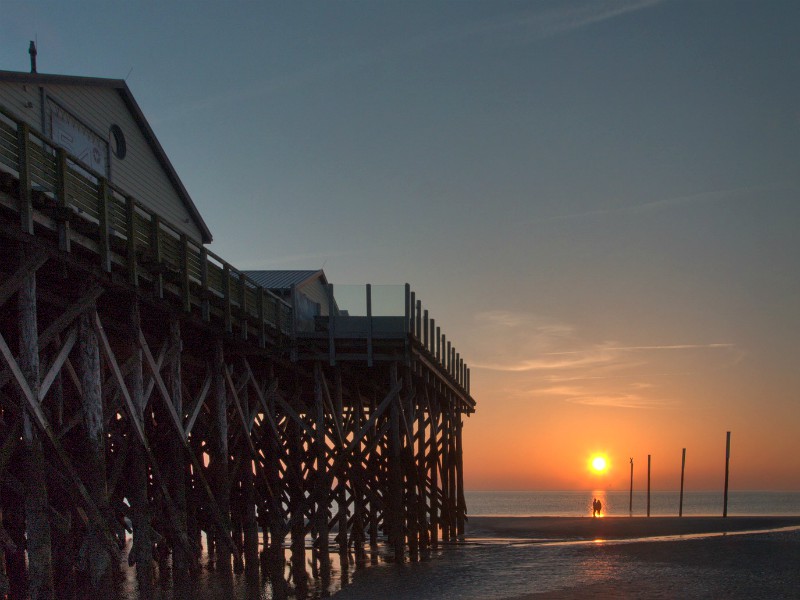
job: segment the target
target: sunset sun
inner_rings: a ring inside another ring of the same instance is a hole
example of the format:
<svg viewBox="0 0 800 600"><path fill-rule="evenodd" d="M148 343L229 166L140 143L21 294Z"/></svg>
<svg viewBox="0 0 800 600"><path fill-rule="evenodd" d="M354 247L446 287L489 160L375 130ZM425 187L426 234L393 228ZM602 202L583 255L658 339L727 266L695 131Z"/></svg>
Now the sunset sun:
<svg viewBox="0 0 800 600"><path fill-rule="evenodd" d="M607 469L608 465L607 460L604 456L597 455L592 457L590 462L592 470L596 473L604 473Z"/></svg>

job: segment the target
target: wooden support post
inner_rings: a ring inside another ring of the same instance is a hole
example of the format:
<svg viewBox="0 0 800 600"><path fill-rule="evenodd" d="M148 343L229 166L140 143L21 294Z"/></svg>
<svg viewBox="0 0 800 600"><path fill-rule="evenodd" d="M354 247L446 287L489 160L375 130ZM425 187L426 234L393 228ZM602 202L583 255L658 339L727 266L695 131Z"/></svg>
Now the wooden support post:
<svg viewBox="0 0 800 600"><path fill-rule="evenodd" d="M267 432L266 477L272 491L269 507L269 531L268 572L274 598L285 598L289 595L284 574L285 559L284 542L287 532L283 504L283 482L280 475L280 458L282 454L278 432L268 428ZM265 417L272 417L276 415L276 409L275 402L276 392L271 392L265 400L267 405ZM274 375L270 366L270 380L275 384Z"/></svg>
<svg viewBox="0 0 800 600"><path fill-rule="evenodd" d="M238 288L239 316L239 328L240 337L243 341L248 339L248 323L247 300L247 290L246 281L242 273L238 272L239 282Z"/></svg>
<svg viewBox="0 0 800 600"><path fill-rule="evenodd" d="M227 368L224 361L223 340L217 340L214 346L213 366L214 390L213 418L214 424L213 432L212 457L214 476L214 493L222 518L222 524L217 526L217 534L220 539L216 545L216 569L229 582L232 577L231 560L232 556L231 549L222 539L231 535L230 508L230 489L228 464L230 459L228 444L228 423L227 418L228 396L226 390L225 375L223 371Z"/></svg>
<svg viewBox="0 0 800 600"><path fill-rule="evenodd" d="M437 361L441 363L441 352L442 336L440 327L436 326L435 330L436 348L436 357ZM432 319L432 328L434 325L435 321Z"/></svg>
<svg viewBox="0 0 800 600"><path fill-rule="evenodd" d="M206 248L202 247L200 251L201 287L201 314L203 321L208 322L210 321L210 299L209 278L209 265L208 252Z"/></svg>
<svg viewBox="0 0 800 600"><path fill-rule="evenodd" d="M370 458L368 464L368 471L365 476L365 491L369 490L369 544L372 552L377 551L378 537L379 510L382 508L379 504L377 497L377 488L376 479L378 478L381 467L378 462L378 458L377 453L373 450L370 454ZM375 419L367 429L367 445L370 446L377 444L377 419ZM373 391L370 397L370 420L376 414L377 408L377 400Z"/></svg>
<svg viewBox="0 0 800 600"><path fill-rule="evenodd" d="M187 234L181 234L180 239L181 250L180 265L180 277L181 299L182 310L186 313L191 313L191 295L189 262L189 244Z"/></svg>
<svg viewBox="0 0 800 600"><path fill-rule="evenodd" d="M372 311L372 302L371 285L367 283L366 288L367 329L367 365L371 368L373 365L373 334Z"/></svg>
<svg viewBox="0 0 800 600"><path fill-rule="evenodd" d="M686 448L682 448L682 453L681 475L680 484L680 488L679 511L679 517L682 517L684 490L685 460L686 462Z"/></svg>
<svg viewBox="0 0 800 600"><path fill-rule="evenodd" d="M421 300L416 300L416 311L415 332L415 336L417 340L422 340L422 309Z"/></svg>
<svg viewBox="0 0 800 600"><path fill-rule="evenodd" d="M629 501L629 515L632 516L632 502L633 480L633 459L631 456L630 461L630 478Z"/></svg>
<svg viewBox="0 0 800 600"><path fill-rule="evenodd" d="M266 333L265 310L265 291L263 287L259 286L256 289L258 322L258 343L260 348L266 348Z"/></svg>
<svg viewBox="0 0 800 600"><path fill-rule="evenodd" d="M646 513L647 517L650 517L651 497L651 490L650 486L651 480L651 455L648 455L647 483L647 506Z"/></svg>
<svg viewBox="0 0 800 600"><path fill-rule="evenodd" d="M429 316L428 311L426 308L423 313L423 346L426 350L430 351L429 344Z"/></svg>
<svg viewBox="0 0 800 600"><path fill-rule="evenodd" d="M99 346L93 325L94 308L92 307L79 316L79 335L80 376L83 419L86 436L87 447L84 459L86 487L93 501L110 522L113 518L108 502L105 459L106 455L103 409L103 397L101 387L101 370ZM113 587L112 557L105 542L105 532L100 523L89 521L87 539L86 554L92 595L109 594Z"/></svg>
<svg viewBox="0 0 800 600"><path fill-rule="evenodd" d="M303 597L307 588L307 579L305 555L305 533L304 518L295 518L299 511L302 511L305 499L305 493L303 487L303 479L298 475L301 471L304 451L301 436L301 427L294 419L289 418L286 427L287 447L287 471L294 471L298 476L289 477L288 489L289 493L289 511L292 517L291 530L291 573L297 592L297 597Z"/></svg>
<svg viewBox="0 0 800 600"><path fill-rule="evenodd" d="M186 481L188 477L187 459L182 442L175 431L171 431L166 446L165 467L169 493L175 507L175 516L170 528L171 532L173 590L176 600L190 597L191 589L190 566L193 560L184 546L180 542L181 537L188 538L188 515L186 491ZM166 383L176 413L183 420L183 392L181 366L182 344L179 320L172 318L169 325L169 355L171 359L167 367L167 379Z"/></svg>
<svg viewBox="0 0 800 600"><path fill-rule="evenodd" d="M438 549L440 518L440 495L439 472L438 467L440 459L439 455L438 426L439 413L435 397L433 401L429 399L430 428L429 432L428 453L427 460L430 466L431 473L430 478L431 491L430 496L430 528L431 544L433 549Z"/></svg>
<svg viewBox="0 0 800 600"><path fill-rule="evenodd" d="M128 279L129 283L137 288L139 281L136 232L137 232L137 222L136 205L135 200L129 196L126 199L126 235L127 239L126 246L127 259Z"/></svg>
<svg viewBox="0 0 800 600"><path fill-rule="evenodd" d="M21 229L26 233L34 235L33 213L30 168L28 144L29 134L29 127L27 123L19 123L17 131L19 187L18 197Z"/></svg>
<svg viewBox="0 0 800 600"><path fill-rule="evenodd" d="M102 271L111 272L110 224L108 206L108 181L104 178L100 178L98 182L97 195L97 207L99 218L99 251Z"/></svg>
<svg viewBox="0 0 800 600"><path fill-rule="evenodd" d="M731 433L729 430L726 434L726 455L725 468L724 491L723 517L727 517L728 507L728 496L729 474L730 452L730 447Z"/></svg>
<svg viewBox="0 0 800 600"><path fill-rule="evenodd" d="M133 526L133 542L128 563L135 564L139 596L141 600L152 600L155 596L153 560L153 541L151 525L151 514L149 496L149 479L146 450L136 439L132 445L129 461L129 485L127 493L132 509L131 518ZM143 424L145 408L142 351L137 342L140 329L140 312L138 300L134 297L131 306L129 328L130 365L125 381L131 397L134 408L134 418ZM133 433L129 433L132 437L136 437Z"/></svg>
<svg viewBox="0 0 800 600"><path fill-rule="evenodd" d="M158 298L164 298L164 291L163 262L161 243L161 235L160 218L156 214L151 214L150 242L151 248L152 258L154 262L154 277L155 293Z"/></svg>
<svg viewBox="0 0 800 600"><path fill-rule="evenodd" d="M456 516L456 533L459 538L463 539L465 533L466 505L464 490L463 455L463 441L462 434L463 424L460 410L456 410L455 417L455 459L454 464L456 471L456 499L457 503Z"/></svg>
<svg viewBox="0 0 800 600"><path fill-rule="evenodd" d="M420 549L424 552L428 550L429 546L428 503L427 483L428 475L428 466L426 458L426 415L420 402L417 410L416 441L416 449L415 464L417 471L418 494L417 501L417 517ZM428 331L426 314L426 332Z"/></svg>
<svg viewBox="0 0 800 600"><path fill-rule="evenodd" d="M456 425L458 417L451 400L451 404L448 411L448 420L449 460L448 458L449 472L448 478L449 484L449 489L448 493L450 518L449 521L450 535L450 539L454 540L457 535L458 511L459 507L458 502L458 493L457 464L458 458L456 448Z"/></svg>
<svg viewBox="0 0 800 600"><path fill-rule="evenodd" d="M65 252L71 252L70 210L68 205L67 196L66 159L66 151L62 148L56 149L56 200L59 212L57 216L59 244L59 249Z"/></svg>
<svg viewBox="0 0 800 600"><path fill-rule="evenodd" d="M350 479L353 503L353 519L351 540L355 555L357 564L363 564L366 558L364 547L365 541L365 525L364 518L366 509L365 502L364 475L361 459L351 462ZM354 431L361 431L365 420L363 401L359 390L356 390L356 394L354 410ZM359 439L353 452L360 452L363 445ZM338 377L337 387L341 387L341 377Z"/></svg>
<svg viewBox="0 0 800 600"><path fill-rule="evenodd" d="M29 571L29 594L31 600L53 600L54 596L48 495L45 476L46 472L45 457L39 432L34 425L25 395L21 390L20 402L23 418L23 439L22 460L24 480L26 531ZM34 398L38 398L40 381L36 292L36 274L33 270L24 280L18 291L19 355L19 367ZM25 261L27 249L21 244L21 262Z"/></svg>
<svg viewBox="0 0 800 600"><path fill-rule="evenodd" d="M222 276L223 278L222 285L224 309L224 322L225 332L229 334L232 333L232 308L231 285L231 280L230 265L224 262Z"/></svg>
<svg viewBox="0 0 800 600"><path fill-rule="evenodd" d="M443 402L440 402L441 412L441 423L440 427L441 435L440 443L441 447L440 451L441 461L441 490L442 494L441 507L441 520L442 538L444 542L450 542L450 524L451 520L450 499L450 462L449 421L449 416L446 411Z"/></svg>
<svg viewBox="0 0 800 600"><path fill-rule="evenodd" d="M403 563L404 559L403 502L400 426L400 397L394 397L390 409L390 427L388 443L389 447L388 465L389 473L389 485L388 489L389 501L387 520L390 543L394 551L394 558L395 562ZM390 368L390 387L396 386L398 382L398 363L393 362Z"/></svg>
<svg viewBox="0 0 800 600"><path fill-rule="evenodd" d="M247 456L243 459L241 480L242 488L241 494L242 512L242 526L244 538L245 575L250 587L258 584L259 577L258 534L258 525L256 515L256 493L254 479L255 465L251 456ZM248 415L252 414L255 403L250 400L250 394L242 393L241 398L243 411ZM258 381L252 381L253 385L258 386Z"/></svg>
<svg viewBox="0 0 800 600"><path fill-rule="evenodd" d="M402 457L401 464L406 484L403 521L405 526L407 544L411 560L417 560L419 555L419 531L420 527L419 512L419 482L418 473L414 464L414 430L415 418L413 402L414 392L412 385L412 367L406 366L403 379L403 392L400 399L402 425L408 435L401 437ZM418 323L420 316L421 311L418 311Z"/></svg>
<svg viewBox="0 0 800 600"><path fill-rule="evenodd" d="M325 381L321 365L318 360L315 364L315 431L314 450L316 454L316 486L325 486L325 493L320 495L316 502L315 519L316 538L315 543L322 573L330 575L330 567L328 513L329 509L328 502L327 476L328 470L324 400L323 387Z"/></svg>
<svg viewBox="0 0 800 600"><path fill-rule="evenodd" d="M336 363L335 330L336 332L336 313L334 295L334 289L333 284L327 284L327 293L329 313L328 318L328 333L329 355L329 364L334 367Z"/></svg>

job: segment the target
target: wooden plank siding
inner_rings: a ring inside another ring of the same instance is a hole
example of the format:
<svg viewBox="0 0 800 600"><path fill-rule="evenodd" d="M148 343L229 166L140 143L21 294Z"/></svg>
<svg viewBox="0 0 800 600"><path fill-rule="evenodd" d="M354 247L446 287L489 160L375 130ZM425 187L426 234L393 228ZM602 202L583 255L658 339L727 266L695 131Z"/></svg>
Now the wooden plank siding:
<svg viewBox="0 0 800 600"><path fill-rule="evenodd" d="M110 182L125 190L144 206L169 221L181 232L198 242L203 236L153 152L147 140L117 90L111 87L48 84L43 88L47 96L78 119L102 139L109 141L109 129L112 124L118 125L124 133L127 150L124 159L117 158L110 150L108 158ZM0 103L15 115L46 135L51 135L47 102L45 99L45 123L42 122L41 96L38 86L11 82L0 82Z"/></svg>
<svg viewBox="0 0 800 600"><path fill-rule="evenodd" d="M184 310L190 311L208 299L229 300L237 312L235 320L240 331L254 328L254 335L266 325L280 336L288 336L291 332L291 306L276 296L262 289L243 274L205 248L144 204L130 198L126 192L91 171L68 153L63 161L56 160L55 147L25 122L18 119L0 104L0 137L7 142L0 146L0 164L5 165L1 170L19 178L20 137L25 138L26 171L38 173L30 180L37 180L35 206L44 209L45 214L57 214L56 206L65 212L58 218L68 221L78 233L81 245L99 253L105 271L130 269L132 265L141 265L152 281L157 281L161 297L164 277L169 280L182 297ZM62 204L56 196L60 180L66 184L66 201ZM238 285L233 296L226 295L231 279ZM260 309L256 300L259 289L266 299ZM129 200L132 204L133 222L130 222ZM244 307L241 301L240 290L244 292ZM203 288L203 272L208 276ZM135 258L128 254L134 248Z"/></svg>

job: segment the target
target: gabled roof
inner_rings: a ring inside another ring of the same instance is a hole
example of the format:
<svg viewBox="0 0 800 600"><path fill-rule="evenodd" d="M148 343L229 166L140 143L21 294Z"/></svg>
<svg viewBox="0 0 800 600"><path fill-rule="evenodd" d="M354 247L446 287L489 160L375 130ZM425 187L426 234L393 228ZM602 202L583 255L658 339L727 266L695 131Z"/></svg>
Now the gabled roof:
<svg viewBox="0 0 800 600"><path fill-rule="evenodd" d="M328 283L323 270L270 270L242 271L249 277L259 285L267 289L274 290L287 291L291 289L292 285L299 287L311 282L316 279L320 279L323 286Z"/></svg>
<svg viewBox="0 0 800 600"><path fill-rule="evenodd" d="M131 113L153 152L164 170L167 174L178 195L201 232L203 243L210 243L213 239L211 233L181 181L141 110L124 80L63 75L17 72L0 70L0 81L36 85L46 84L112 88L116 90Z"/></svg>

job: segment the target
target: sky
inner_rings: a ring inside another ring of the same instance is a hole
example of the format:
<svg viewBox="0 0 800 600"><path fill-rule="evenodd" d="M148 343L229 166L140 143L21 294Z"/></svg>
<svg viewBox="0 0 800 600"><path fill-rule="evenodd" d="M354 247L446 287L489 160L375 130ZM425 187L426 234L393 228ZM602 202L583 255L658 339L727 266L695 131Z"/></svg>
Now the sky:
<svg viewBox="0 0 800 600"><path fill-rule="evenodd" d="M800 3L771 1L657 0L393 2L20 2L5 0L0 8L0 69L28 71L28 40L38 40L38 72L125 79L215 238L211 249L240 269L320 269L336 284L410 284L471 368L471 390L478 407L463 428L466 489L628 489L632 457L636 490L645 487L647 456L651 455L653 489L679 488L681 449L686 448L686 490L722 490L726 431L731 431L731 489L800 490L800 234ZM588 458L599 451L608 457L610 468L600 476L589 473Z"/></svg>

